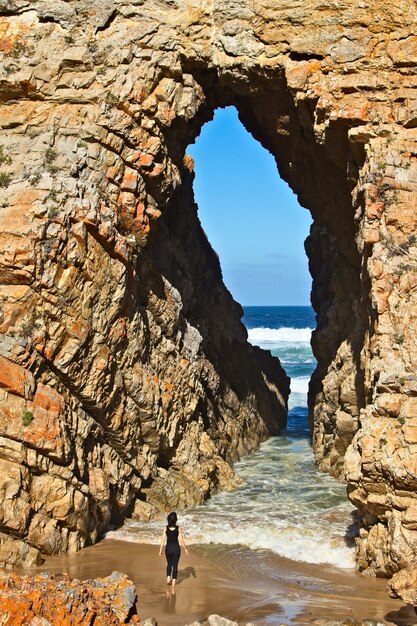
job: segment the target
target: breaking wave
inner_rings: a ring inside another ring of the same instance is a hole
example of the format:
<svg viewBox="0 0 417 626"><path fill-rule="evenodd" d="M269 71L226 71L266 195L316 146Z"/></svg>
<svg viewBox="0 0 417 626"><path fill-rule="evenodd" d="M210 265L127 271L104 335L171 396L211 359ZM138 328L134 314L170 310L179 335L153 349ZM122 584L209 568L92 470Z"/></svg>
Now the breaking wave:
<svg viewBox="0 0 417 626"><path fill-rule="evenodd" d="M286 327L277 329L265 327L260 327L258 328L253 328L248 330L248 339L251 344L263 347L270 348L276 344L288 343L299 344L309 344L311 340L312 328L296 328Z"/></svg>

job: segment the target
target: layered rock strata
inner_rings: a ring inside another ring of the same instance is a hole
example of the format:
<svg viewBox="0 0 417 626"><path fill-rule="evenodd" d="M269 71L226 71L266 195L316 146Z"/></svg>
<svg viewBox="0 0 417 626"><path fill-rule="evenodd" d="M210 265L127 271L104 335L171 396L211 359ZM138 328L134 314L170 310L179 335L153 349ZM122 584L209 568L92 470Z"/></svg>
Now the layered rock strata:
<svg viewBox="0 0 417 626"><path fill-rule="evenodd" d="M0 383L2 398L0 409L0 554L6 564L33 564L39 560L39 552L54 554L78 549L97 540L111 524L118 524L129 514L147 518L159 510L202 502L209 494L238 485L230 464L285 425L288 381L277 360L247 343L247 333L240 320L243 312L223 286L219 261L202 232L193 198L190 162L183 163L185 141L179 130L166 135L174 116L165 100L174 85L164 52L157 49L158 63L139 44L154 32L153 17L138 15L137 29L129 18L125 25L137 43L135 54L126 53L118 32L108 40L107 20L114 14L108 7L97 14L85 5L45 4L10 3L2 18L1 153L3 202L1 208L1 324ZM180 110L185 119L192 118L201 108L205 96L191 75L186 75ZM21 71L36 72L41 91L27 96L13 91ZM122 86L127 79L132 100L122 106ZM121 67L132 68L131 77Z"/></svg>
<svg viewBox="0 0 417 626"><path fill-rule="evenodd" d="M191 196L192 162L183 153L217 106L235 105L246 128L276 157L279 170L315 218L307 246L313 280L313 301L318 321L312 344L319 363L310 387L309 402L316 459L320 467L340 477L345 471L349 495L363 519L357 550L361 569L387 576L413 560L417 541L416 292L417 281L416 210L417 175L416 16L406 0L332 4L273 1L123 0L0 1L1 97L1 269L2 327L2 462L10 477L3 487L3 532L49 552L75 548L95 539L109 522L123 518L139 495L137 515L151 514L155 503L185 504L234 482L228 464L282 424L286 382L263 353L248 348L238 308L221 285L219 266L200 228ZM262 207L254 207L252 219L264 222Z"/></svg>

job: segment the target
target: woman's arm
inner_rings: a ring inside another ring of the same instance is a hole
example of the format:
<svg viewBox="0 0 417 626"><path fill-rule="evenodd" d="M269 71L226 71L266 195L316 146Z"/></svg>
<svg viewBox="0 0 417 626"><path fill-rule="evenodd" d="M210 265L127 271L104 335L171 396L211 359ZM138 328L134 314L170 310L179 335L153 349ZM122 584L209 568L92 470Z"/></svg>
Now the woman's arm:
<svg viewBox="0 0 417 626"><path fill-rule="evenodd" d="M184 549L185 552L188 556L188 551L185 542L184 537L182 531L182 530L179 526L179 540L180 544Z"/></svg>
<svg viewBox="0 0 417 626"><path fill-rule="evenodd" d="M166 531L167 530L163 529L161 537L160 547L159 552L159 556L163 555L162 554L162 551L166 541Z"/></svg>

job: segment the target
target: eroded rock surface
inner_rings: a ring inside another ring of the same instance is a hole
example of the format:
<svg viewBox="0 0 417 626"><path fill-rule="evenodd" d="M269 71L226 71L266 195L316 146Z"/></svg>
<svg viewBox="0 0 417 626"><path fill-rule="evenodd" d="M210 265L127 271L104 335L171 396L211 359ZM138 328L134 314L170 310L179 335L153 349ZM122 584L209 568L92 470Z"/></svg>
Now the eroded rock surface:
<svg viewBox="0 0 417 626"><path fill-rule="evenodd" d="M0 609L3 626L17 626L24 624L31 626L53 626L79 624L94 624L98 626L120 626L124 624L140 624L136 609L136 589L127 576L118 572L114 572L106 578L82 581L71 579L66 574L58 575L44 573L35 577L19 576L15 574L0 577Z"/></svg>
<svg viewBox="0 0 417 626"><path fill-rule="evenodd" d="M417 566L407 568L403 569L395 574L391 579L388 584L392 597L397 597L407 604L417 607Z"/></svg>
<svg viewBox="0 0 417 626"><path fill-rule="evenodd" d="M183 159L188 133L173 128L175 119L189 121L206 106L203 90L189 72L182 76L173 32L180 33L168 4L142 7L142 3L14 3L0 4L1 98L1 139L0 278L1 282L0 405L0 554L6 564L34 564L42 553L73 551L97 540L112 523L119 523L128 514L147 519L160 510L201 502L219 489L230 489L238 484L230 464L285 425L288 381L277 360L248 344L246 331L240 321L242 312L223 285L219 262L201 229L193 197L191 161ZM194 137L200 125L196 120L191 131ZM149 48L144 42L157 36Z"/></svg>
<svg viewBox="0 0 417 626"><path fill-rule="evenodd" d="M48 553L76 549L96 539L108 525L136 507L137 516L153 515L155 508L201 501L208 493L234 484L229 463L283 425L286 382L273 360L247 345L239 309L222 286L219 265L201 230L192 196L192 161L183 153L217 106L235 105L246 128L275 155L280 172L312 213L314 222L307 245L318 325L312 344L319 363L309 393L314 446L319 466L339 477L346 471L350 498L359 508L363 523L358 545L360 567L383 576L404 566L417 546L416 492L417 470L416 302L417 64L416 13L409 1L324 4L320 2L157 0L59 1L0 1L1 101L0 297L2 302L0 379L3 392L1 423L2 531ZM254 207L253 220L263 220L262 207Z"/></svg>

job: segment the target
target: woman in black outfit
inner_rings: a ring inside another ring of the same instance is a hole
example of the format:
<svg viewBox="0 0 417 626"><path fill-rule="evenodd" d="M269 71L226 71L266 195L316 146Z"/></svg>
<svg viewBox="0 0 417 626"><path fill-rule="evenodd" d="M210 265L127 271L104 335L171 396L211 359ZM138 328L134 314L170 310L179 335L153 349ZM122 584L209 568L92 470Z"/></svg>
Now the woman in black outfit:
<svg viewBox="0 0 417 626"><path fill-rule="evenodd" d="M171 512L167 518L167 525L162 533L159 554L161 557L163 547L166 543L165 552L167 563L167 585L172 582L172 586L175 586L178 573L178 564L181 553L180 544L184 549L185 552L188 556L188 551L186 547L183 535L182 530L177 524L177 516L175 512Z"/></svg>

